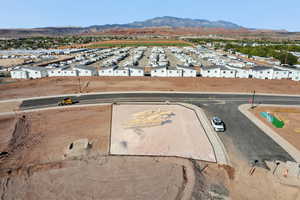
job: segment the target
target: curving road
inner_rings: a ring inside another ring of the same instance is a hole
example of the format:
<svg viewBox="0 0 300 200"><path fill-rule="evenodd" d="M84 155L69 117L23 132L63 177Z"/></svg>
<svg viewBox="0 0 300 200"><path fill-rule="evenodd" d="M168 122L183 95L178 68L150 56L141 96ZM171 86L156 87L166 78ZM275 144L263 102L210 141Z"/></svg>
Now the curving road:
<svg viewBox="0 0 300 200"><path fill-rule="evenodd" d="M254 160L271 160L294 161L292 157L281 147L262 131L238 110L238 106L242 104L248 103L252 95L240 94L204 94L182 93L117 93L113 94L86 94L79 96L73 96L74 99L78 99L80 102L79 104L105 103L118 102L140 102L144 101L151 102L158 102L165 101L190 103L198 106L202 108L207 112L208 116L216 115L221 117L225 122L227 129L225 133L219 133L220 137L227 149L233 144L235 147L241 154L243 158L249 161ZM261 95L255 95L255 103L270 104L295 105L300 105L300 97L294 96L283 96ZM53 97L49 98L33 99L22 101L21 109L25 110L30 109L56 106L58 101L62 100L64 97Z"/></svg>

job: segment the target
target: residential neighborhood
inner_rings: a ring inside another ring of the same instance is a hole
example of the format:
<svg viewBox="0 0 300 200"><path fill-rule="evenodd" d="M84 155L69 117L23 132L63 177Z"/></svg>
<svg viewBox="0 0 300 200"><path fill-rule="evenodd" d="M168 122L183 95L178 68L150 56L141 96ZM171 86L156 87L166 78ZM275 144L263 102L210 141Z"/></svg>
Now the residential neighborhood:
<svg viewBox="0 0 300 200"><path fill-rule="evenodd" d="M201 46L195 47L129 47L121 48L99 49L51 50L28 51L26 53L18 51L2 51L0 58L3 59L28 56L33 57L41 57L50 56L54 57L58 55L69 55L74 56L70 59L54 63L50 60L48 65L41 66L32 64L20 65L8 68L5 68L13 79L34 79L47 77L102 76L125 76L140 77L144 76L159 77L200 77L223 78L242 78L265 79L289 79L295 81L300 81L300 68L296 66L282 66L275 59L255 57L253 63L248 60L244 60L240 58L241 54L233 55L217 51ZM263 61L269 61L269 64L264 66L255 63L255 60Z"/></svg>

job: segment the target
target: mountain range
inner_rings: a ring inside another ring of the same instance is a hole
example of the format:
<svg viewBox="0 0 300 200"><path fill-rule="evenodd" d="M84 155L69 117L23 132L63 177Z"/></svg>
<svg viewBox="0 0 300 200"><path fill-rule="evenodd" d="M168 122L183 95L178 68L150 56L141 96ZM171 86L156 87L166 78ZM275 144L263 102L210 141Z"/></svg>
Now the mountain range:
<svg viewBox="0 0 300 200"><path fill-rule="evenodd" d="M211 28L234 29L242 29L243 27L234 23L226 21L212 21L201 19L180 18L176 17L165 16L163 17L158 17L150 19L143 21L138 21L130 23L124 24L116 24L96 25L85 27L48 27L25 29L0 29L0 37L16 37L37 36L50 35L54 36L61 35L80 34L85 33L92 33L99 32L112 29L117 29L154 28L166 27L173 28Z"/></svg>
<svg viewBox="0 0 300 200"><path fill-rule="evenodd" d="M126 24L114 24L100 25L96 25L88 27L86 28L93 28L99 30L111 29L118 28L140 28L159 27L169 27L173 28L186 27L191 27L212 28L217 28L234 29L238 29L243 28L243 27L234 23L220 20L221 21L212 21L201 19L180 18L174 17L167 16L163 17L158 17L150 19L143 21L139 21Z"/></svg>

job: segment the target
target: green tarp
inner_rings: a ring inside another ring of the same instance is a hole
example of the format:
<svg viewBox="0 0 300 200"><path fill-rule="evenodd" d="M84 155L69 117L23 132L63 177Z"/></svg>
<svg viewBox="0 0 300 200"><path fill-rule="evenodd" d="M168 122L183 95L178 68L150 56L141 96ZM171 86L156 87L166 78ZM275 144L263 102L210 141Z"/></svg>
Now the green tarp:
<svg viewBox="0 0 300 200"><path fill-rule="evenodd" d="M285 124L283 123L285 122L278 119L274 116L271 114L267 112L261 112L260 115L265 118L270 122L277 128L281 128L284 127Z"/></svg>

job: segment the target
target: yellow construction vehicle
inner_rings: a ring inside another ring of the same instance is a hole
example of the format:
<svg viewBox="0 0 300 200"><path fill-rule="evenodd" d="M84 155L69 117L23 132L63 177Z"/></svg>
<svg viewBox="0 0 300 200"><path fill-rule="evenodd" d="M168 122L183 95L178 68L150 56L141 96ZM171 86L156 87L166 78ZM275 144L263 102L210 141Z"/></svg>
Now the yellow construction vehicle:
<svg viewBox="0 0 300 200"><path fill-rule="evenodd" d="M72 98L68 97L66 99L65 97L62 101L58 102L58 106L71 105L77 103L78 103L78 101L74 101Z"/></svg>

